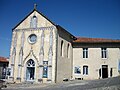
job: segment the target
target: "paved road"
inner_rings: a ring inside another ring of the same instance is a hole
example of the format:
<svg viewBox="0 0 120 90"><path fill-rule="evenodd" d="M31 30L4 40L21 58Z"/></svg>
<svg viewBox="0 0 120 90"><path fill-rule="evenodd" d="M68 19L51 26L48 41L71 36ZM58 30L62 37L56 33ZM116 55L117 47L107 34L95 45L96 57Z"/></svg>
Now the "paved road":
<svg viewBox="0 0 120 90"><path fill-rule="evenodd" d="M31 84L24 86L26 85L14 86L15 85L11 86L7 86L9 87L3 90L120 90L120 77L114 77L116 78L103 79L99 80L95 80L83 81L85 80L81 81L76 81L66 82L59 84L43 84L37 85L33 84L29 85Z"/></svg>

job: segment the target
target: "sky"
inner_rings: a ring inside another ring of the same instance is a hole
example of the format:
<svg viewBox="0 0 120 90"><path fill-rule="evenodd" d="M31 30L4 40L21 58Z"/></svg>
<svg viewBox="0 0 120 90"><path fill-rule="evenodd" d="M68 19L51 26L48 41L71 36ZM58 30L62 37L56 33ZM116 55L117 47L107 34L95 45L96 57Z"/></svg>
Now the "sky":
<svg viewBox="0 0 120 90"><path fill-rule="evenodd" d="M100 38L116 39L120 39L120 0L0 0L0 45L0 56L7 57L9 57L11 44L12 34L12 28L13 28L26 16L33 10L35 2L37 5L37 10L42 13L47 17L53 22L61 26L75 36L83 37Z"/></svg>

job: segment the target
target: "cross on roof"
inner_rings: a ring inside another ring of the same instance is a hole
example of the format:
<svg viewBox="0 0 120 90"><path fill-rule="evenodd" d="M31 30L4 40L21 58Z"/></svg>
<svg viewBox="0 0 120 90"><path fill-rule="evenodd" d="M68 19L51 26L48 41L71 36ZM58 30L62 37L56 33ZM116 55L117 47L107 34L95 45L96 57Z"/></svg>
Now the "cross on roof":
<svg viewBox="0 0 120 90"><path fill-rule="evenodd" d="M34 4L34 8L36 11L37 7L37 4Z"/></svg>

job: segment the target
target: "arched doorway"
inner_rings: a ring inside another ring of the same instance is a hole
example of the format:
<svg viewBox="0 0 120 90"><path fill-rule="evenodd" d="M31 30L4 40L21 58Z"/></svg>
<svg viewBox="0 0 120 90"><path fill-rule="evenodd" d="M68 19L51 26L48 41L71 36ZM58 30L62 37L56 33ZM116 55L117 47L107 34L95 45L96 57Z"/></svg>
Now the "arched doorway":
<svg viewBox="0 0 120 90"><path fill-rule="evenodd" d="M34 80L35 72L35 62L31 59L29 60L28 60L26 64L27 64L26 67L26 79L27 81L31 81Z"/></svg>

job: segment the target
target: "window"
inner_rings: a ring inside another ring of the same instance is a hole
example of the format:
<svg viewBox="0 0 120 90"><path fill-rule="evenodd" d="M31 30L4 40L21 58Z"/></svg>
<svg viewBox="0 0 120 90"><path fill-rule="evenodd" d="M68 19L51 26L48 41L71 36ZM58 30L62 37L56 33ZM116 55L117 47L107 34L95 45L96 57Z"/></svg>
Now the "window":
<svg viewBox="0 0 120 90"><path fill-rule="evenodd" d="M102 58L107 58L107 48L101 48L101 54Z"/></svg>
<svg viewBox="0 0 120 90"><path fill-rule="evenodd" d="M120 74L120 60L118 60L118 71Z"/></svg>
<svg viewBox="0 0 120 90"><path fill-rule="evenodd" d="M7 68L7 75L10 76L11 74L11 68Z"/></svg>
<svg viewBox="0 0 120 90"><path fill-rule="evenodd" d="M34 34L32 34L28 37L29 43L33 44L36 43L37 39L37 36Z"/></svg>
<svg viewBox="0 0 120 90"><path fill-rule="evenodd" d="M110 71L110 77L114 76L113 75L113 68L111 68Z"/></svg>
<svg viewBox="0 0 120 90"><path fill-rule="evenodd" d="M83 58L88 58L88 48L83 48Z"/></svg>
<svg viewBox="0 0 120 90"><path fill-rule="evenodd" d="M76 67L75 68L74 73L79 74L81 74L80 66Z"/></svg>
<svg viewBox="0 0 120 90"><path fill-rule="evenodd" d="M35 67L35 63L31 58L27 63L27 67Z"/></svg>
<svg viewBox="0 0 120 90"><path fill-rule="evenodd" d="M70 50L70 45L68 43L67 50L67 58L70 58L70 51L69 48Z"/></svg>
<svg viewBox="0 0 120 90"><path fill-rule="evenodd" d="M48 76L48 61L43 61L43 78L47 78Z"/></svg>
<svg viewBox="0 0 120 90"><path fill-rule="evenodd" d="M43 68L43 78L47 78L47 74L48 68L49 67L45 66Z"/></svg>
<svg viewBox="0 0 120 90"><path fill-rule="evenodd" d="M34 15L31 19L30 27L33 28L37 28L37 17Z"/></svg>
<svg viewBox="0 0 120 90"><path fill-rule="evenodd" d="M88 75L88 66L83 66L83 75Z"/></svg>
<svg viewBox="0 0 120 90"><path fill-rule="evenodd" d="M43 65L47 65L46 66L48 65L48 61L43 61Z"/></svg>
<svg viewBox="0 0 120 90"><path fill-rule="evenodd" d="M6 64L3 64L3 68L1 68L2 70L2 79L5 79L6 77L6 70L7 72Z"/></svg>
<svg viewBox="0 0 120 90"><path fill-rule="evenodd" d="M61 56L63 56L64 50L64 49L63 46L64 48L63 42L62 40L61 43Z"/></svg>

